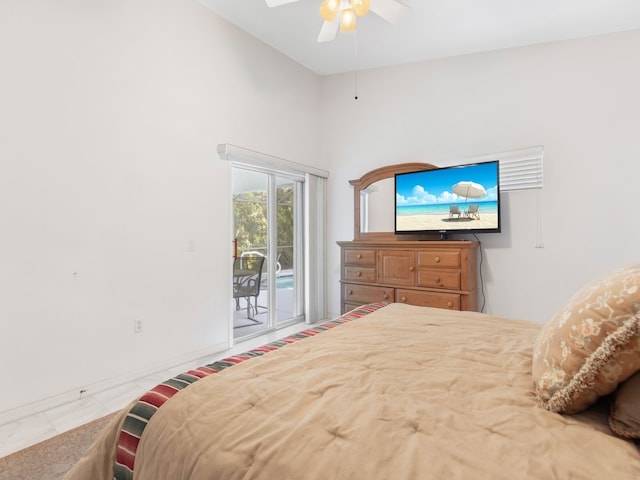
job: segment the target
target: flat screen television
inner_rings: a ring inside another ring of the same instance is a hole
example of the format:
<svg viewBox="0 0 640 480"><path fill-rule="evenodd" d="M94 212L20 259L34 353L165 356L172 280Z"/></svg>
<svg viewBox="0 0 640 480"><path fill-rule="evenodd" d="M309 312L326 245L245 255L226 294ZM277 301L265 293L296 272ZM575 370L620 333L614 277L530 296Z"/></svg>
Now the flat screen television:
<svg viewBox="0 0 640 480"><path fill-rule="evenodd" d="M499 233L501 228L500 217L499 161L485 162L395 174L395 234L439 234L444 240L451 233Z"/></svg>

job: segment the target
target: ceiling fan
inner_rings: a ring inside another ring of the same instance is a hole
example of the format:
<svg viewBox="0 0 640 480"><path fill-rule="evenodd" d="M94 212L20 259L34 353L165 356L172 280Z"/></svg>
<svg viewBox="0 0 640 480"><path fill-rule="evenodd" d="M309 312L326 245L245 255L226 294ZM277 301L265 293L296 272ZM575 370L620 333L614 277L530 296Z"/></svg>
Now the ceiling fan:
<svg viewBox="0 0 640 480"><path fill-rule="evenodd" d="M356 16L361 16L367 13L369 10L385 20L393 24L398 24L400 20L409 8L396 0L323 0L320 9L320 13L324 21L317 39L318 42L325 42L333 40L336 36L339 26L342 31L351 31L355 30ZM268 7L275 7L290 3L296 2L301 0L265 0ZM334 21L339 15L340 21Z"/></svg>

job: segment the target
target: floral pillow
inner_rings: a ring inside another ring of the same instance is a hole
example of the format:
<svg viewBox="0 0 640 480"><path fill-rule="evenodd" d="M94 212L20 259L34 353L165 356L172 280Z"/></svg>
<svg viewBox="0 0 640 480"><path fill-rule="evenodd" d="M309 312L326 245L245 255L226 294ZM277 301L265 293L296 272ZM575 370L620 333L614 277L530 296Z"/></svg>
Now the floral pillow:
<svg viewBox="0 0 640 480"><path fill-rule="evenodd" d="M611 413L609 419L609 426L614 433L623 437L640 439L640 371L621 384L614 395Z"/></svg>
<svg viewBox="0 0 640 480"><path fill-rule="evenodd" d="M532 372L536 397L543 407L554 412L575 413L585 409L601 396L612 393L618 385L640 369L640 265L631 265L615 271L605 277L586 286L576 293L569 303L560 309L542 329L534 345Z"/></svg>

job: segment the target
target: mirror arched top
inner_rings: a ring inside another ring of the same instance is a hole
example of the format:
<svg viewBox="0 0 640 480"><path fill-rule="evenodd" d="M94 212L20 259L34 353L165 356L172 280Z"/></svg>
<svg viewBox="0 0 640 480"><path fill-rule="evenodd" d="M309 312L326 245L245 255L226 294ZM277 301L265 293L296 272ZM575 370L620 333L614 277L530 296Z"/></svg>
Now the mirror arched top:
<svg viewBox="0 0 640 480"><path fill-rule="evenodd" d="M439 168L432 164L417 162L404 163L389 165L372 170L366 173L358 179L348 181L354 188L354 240L393 240L397 239L392 229L388 231L372 231L368 228L369 218L374 217L376 212L371 212L369 208L368 196L372 192L377 190L376 185L382 185L384 180L394 178L395 174ZM385 205L392 207L394 206L393 192L391 192L391 196L384 199ZM363 214L367 216L364 219Z"/></svg>

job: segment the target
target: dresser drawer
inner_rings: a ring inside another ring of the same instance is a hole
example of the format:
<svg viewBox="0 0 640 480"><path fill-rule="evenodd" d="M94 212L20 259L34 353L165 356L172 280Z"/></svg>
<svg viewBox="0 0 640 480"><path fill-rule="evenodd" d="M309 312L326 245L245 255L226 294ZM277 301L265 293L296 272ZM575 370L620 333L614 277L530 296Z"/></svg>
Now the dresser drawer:
<svg viewBox="0 0 640 480"><path fill-rule="evenodd" d="M347 248L343 250L344 260L344 264L355 265L368 265L375 266L376 262L376 249L351 249Z"/></svg>
<svg viewBox="0 0 640 480"><path fill-rule="evenodd" d="M419 269L417 273L417 285L422 287L441 288L446 289L459 290L461 286L461 272L458 270L434 269Z"/></svg>
<svg viewBox="0 0 640 480"><path fill-rule="evenodd" d="M353 304L362 304L374 302L389 301L393 301L394 297L394 289L392 288L351 284L343 284L343 302Z"/></svg>
<svg viewBox="0 0 640 480"><path fill-rule="evenodd" d="M460 295L447 293L418 291L414 290L398 289L396 292L396 302L397 302L420 306L425 306L455 310L460 310L461 300Z"/></svg>
<svg viewBox="0 0 640 480"><path fill-rule="evenodd" d="M378 250L378 283L406 287L415 286L416 271L415 262L415 254L413 250L406 250L391 249L387 250Z"/></svg>
<svg viewBox="0 0 640 480"><path fill-rule="evenodd" d="M363 282L372 283L376 283L377 276L375 267L357 266L345 266L344 271L345 276L344 280L351 281Z"/></svg>
<svg viewBox="0 0 640 480"><path fill-rule="evenodd" d="M427 251L418 251L418 267L461 267L461 254L460 250L431 250Z"/></svg>

